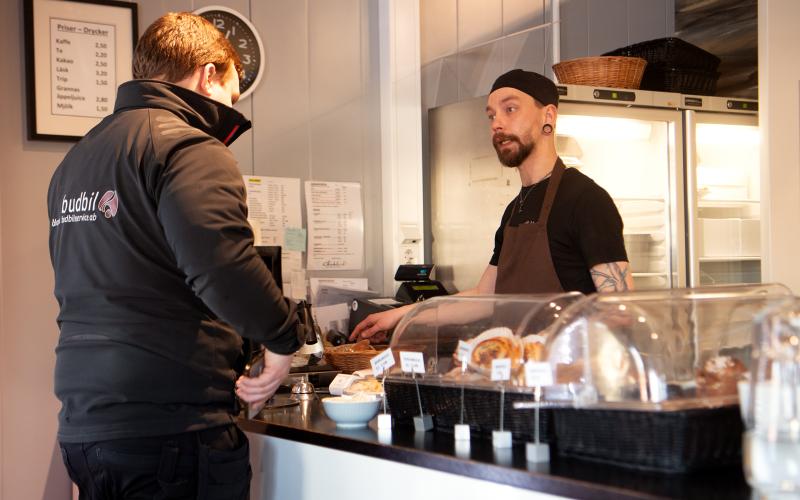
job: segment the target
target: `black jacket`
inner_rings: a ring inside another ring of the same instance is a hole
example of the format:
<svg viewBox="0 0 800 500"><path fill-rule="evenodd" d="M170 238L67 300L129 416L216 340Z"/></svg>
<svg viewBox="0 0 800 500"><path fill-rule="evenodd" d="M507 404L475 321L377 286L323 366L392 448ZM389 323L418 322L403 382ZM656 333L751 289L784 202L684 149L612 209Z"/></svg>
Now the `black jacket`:
<svg viewBox="0 0 800 500"><path fill-rule="evenodd" d="M55 391L61 402L59 439L69 443L184 432L233 421L235 377L242 362L242 336L264 344L275 353L288 354L300 347L296 305L285 299L253 246L253 236L246 219L245 187L235 159L226 146L251 125L238 111L174 84L136 79L119 86L115 110L69 151L52 178L47 197L50 220L50 252L55 274L55 294L60 306Z"/></svg>

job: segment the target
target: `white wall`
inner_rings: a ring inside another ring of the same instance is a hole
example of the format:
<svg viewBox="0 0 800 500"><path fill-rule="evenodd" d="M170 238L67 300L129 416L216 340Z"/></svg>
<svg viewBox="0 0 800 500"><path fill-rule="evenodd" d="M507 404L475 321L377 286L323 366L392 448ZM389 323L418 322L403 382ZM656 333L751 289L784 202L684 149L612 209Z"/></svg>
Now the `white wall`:
<svg viewBox="0 0 800 500"><path fill-rule="evenodd" d="M60 405L52 394L53 384L54 349L58 334L55 321L57 306L52 294L53 281L48 252L48 217L46 209L46 192L51 174L69 146L62 143L31 142L26 140L25 124L24 59L22 25L22 0L0 1L0 43L6 55L2 82L3 114L0 124L0 149L3 153L0 162L0 282L0 476L0 496L3 500L52 499L70 498L70 488L56 444L56 416Z"/></svg>
<svg viewBox="0 0 800 500"><path fill-rule="evenodd" d="M800 3L795 0L759 0L758 17L759 73L759 121L762 137L761 157L762 179L762 246L764 250L764 280L781 282L789 286L796 294L800 292L800 266L797 261L800 254L800 65L797 61L797 49L800 45L800 32L797 28L800 18Z"/></svg>

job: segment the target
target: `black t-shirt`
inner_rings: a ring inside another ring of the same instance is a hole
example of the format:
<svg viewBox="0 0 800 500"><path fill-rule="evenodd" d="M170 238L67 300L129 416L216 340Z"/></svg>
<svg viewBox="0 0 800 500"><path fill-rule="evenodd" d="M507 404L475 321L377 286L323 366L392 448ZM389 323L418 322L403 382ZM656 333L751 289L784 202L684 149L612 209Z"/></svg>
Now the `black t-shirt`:
<svg viewBox="0 0 800 500"><path fill-rule="evenodd" d="M607 192L591 179L574 168L568 168L564 173L552 207L547 226L550 250L556 273L564 290L591 293L596 291L589 269L595 265L609 262L628 261L622 233L623 223L615 204ZM512 227L538 219L550 178L530 187L523 187L520 195L510 202L505 211L495 237L495 249L489 264L498 265L503 241L503 231L509 219ZM522 212L516 202L521 196L524 201Z"/></svg>

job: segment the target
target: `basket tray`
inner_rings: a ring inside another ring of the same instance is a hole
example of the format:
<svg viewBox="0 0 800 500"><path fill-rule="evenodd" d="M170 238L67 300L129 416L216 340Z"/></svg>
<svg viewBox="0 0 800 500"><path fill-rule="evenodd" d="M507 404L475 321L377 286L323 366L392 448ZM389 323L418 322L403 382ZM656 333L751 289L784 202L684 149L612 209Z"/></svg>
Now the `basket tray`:
<svg viewBox="0 0 800 500"><path fill-rule="evenodd" d="M673 37L669 37L646 41L620 48L603 55L612 56L621 56L640 57L648 61L648 64L663 64L667 66L698 70L712 73L716 72L721 59L703 49L681 39Z"/></svg>
<svg viewBox="0 0 800 500"><path fill-rule="evenodd" d="M351 373L360 370L372 367L370 363L371 358L379 354L382 350L369 350L353 352L338 352L326 349L324 355L326 362L333 367L346 373Z"/></svg>
<svg viewBox="0 0 800 500"><path fill-rule="evenodd" d="M624 56L598 56L596 57L585 57L564 61L553 65L553 70L559 82L563 84L595 85L608 87L638 89L642 78L643 72L647 63L644 59Z"/></svg>
<svg viewBox="0 0 800 500"><path fill-rule="evenodd" d="M491 439L492 431L500 429L499 403L501 395L499 391L464 388L464 423L470 425L470 432L473 439ZM461 387L432 386L420 384L419 389L424 413L432 414L436 430L453 434L453 425L460 423L461 409ZM388 403L395 425L404 426L413 426L413 417L420 415L420 411L415 384L409 381L398 381L387 379L384 385ZM504 398L504 429L511 431L513 440L519 443L533 441L534 431L534 410L515 410L512 405L516 401L530 401L532 397L528 394L506 392ZM547 442L552 433L551 426L551 410L543 408L540 412L539 429L541 442Z"/></svg>
<svg viewBox="0 0 800 500"><path fill-rule="evenodd" d="M675 67L671 67L660 65L647 65L641 83L641 89L701 95L714 95L716 91L716 85L720 74L715 71L711 72Z"/></svg>
<svg viewBox="0 0 800 500"><path fill-rule="evenodd" d="M635 469L674 473L682 473L712 468L731 466L741 466L741 446L743 426L738 405L709 409L695 409L667 412L589 409L559 409L553 412L554 429L559 455L612 464Z"/></svg>

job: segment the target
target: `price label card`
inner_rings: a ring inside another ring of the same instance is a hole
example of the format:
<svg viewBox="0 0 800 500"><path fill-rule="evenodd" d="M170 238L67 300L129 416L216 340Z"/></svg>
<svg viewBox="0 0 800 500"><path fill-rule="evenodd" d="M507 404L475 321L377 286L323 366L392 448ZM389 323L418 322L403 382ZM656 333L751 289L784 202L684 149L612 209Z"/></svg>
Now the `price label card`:
<svg viewBox="0 0 800 500"><path fill-rule="evenodd" d="M355 380L359 377L354 375L344 374L337 374L329 386L329 391L331 395L338 396L342 395L344 390Z"/></svg>
<svg viewBox="0 0 800 500"><path fill-rule="evenodd" d="M530 361L525 364L525 382L527 386L532 387L538 386L543 387L553 385L554 381L552 368L549 362L534 362Z"/></svg>
<svg viewBox="0 0 800 500"><path fill-rule="evenodd" d="M386 370L392 367L395 363L393 354L390 347L379 354L370 359L370 363L373 371L373 373L376 377L382 374Z"/></svg>
<svg viewBox="0 0 800 500"><path fill-rule="evenodd" d="M401 370L406 373L414 373L425 374L425 367L423 355L421 352L412 352L400 351Z"/></svg>
<svg viewBox="0 0 800 500"><path fill-rule="evenodd" d="M491 373L491 381L504 381L510 379L511 369L511 360L508 358L503 358L501 359L496 359L492 360Z"/></svg>
<svg viewBox="0 0 800 500"><path fill-rule="evenodd" d="M459 361L463 362L469 360L471 355L472 349L473 346L467 342L463 341L464 340L459 340L457 350L457 356Z"/></svg>

